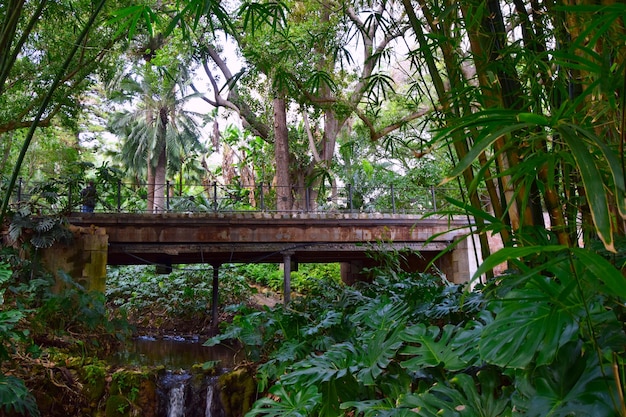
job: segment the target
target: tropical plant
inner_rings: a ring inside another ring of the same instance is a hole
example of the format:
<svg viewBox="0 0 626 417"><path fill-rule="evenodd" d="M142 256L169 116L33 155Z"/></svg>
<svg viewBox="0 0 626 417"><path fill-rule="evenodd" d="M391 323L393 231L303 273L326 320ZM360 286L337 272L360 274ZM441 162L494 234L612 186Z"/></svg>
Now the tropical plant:
<svg viewBox="0 0 626 417"><path fill-rule="evenodd" d="M26 315L28 311L10 307L5 304L5 299L4 295L7 288L12 279L12 270L8 264L3 261L0 264L0 360L5 361L9 358L10 354L15 351L15 345L27 339L27 333L19 328L19 323ZM8 413L15 412L23 414L28 413L32 416L39 416L39 412L34 397L26 387L23 381L15 376L0 374L0 409Z"/></svg>
<svg viewBox="0 0 626 417"><path fill-rule="evenodd" d="M75 101L88 87L91 81L89 76L99 68L106 68L105 62L119 38L112 35L111 27L106 26L103 20L105 1L78 7L74 4L55 4L44 2L33 4L17 1L11 1L0 6L0 16L2 24L2 46L0 53L0 94L3 98L1 111L3 115L1 133L10 132L17 129L28 128L13 167L0 210L0 223L2 223L8 208L9 200L18 178L22 164L38 127L49 126L54 118L60 117L69 125L78 107ZM68 30L60 34L61 29Z"/></svg>
<svg viewBox="0 0 626 417"><path fill-rule="evenodd" d="M107 275L107 285L106 298L109 305L124 312L130 321L140 326L159 328L174 320L198 323L206 322L210 317L212 293L213 290L211 280L206 277L212 274L213 267L203 264L178 267L168 274L157 274L153 266L141 265L109 268ZM223 267L220 271L219 305L239 304L249 297L251 291L243 276L228 273Z"/></svg>
<svg viewBox="0 0 626 417"><path fill-rule="evenodd" d="M164 201L166 192L167 174L169 168L170 176L181 171L181 162L184 156L193 151L202 149L198 124L192 113L183 109L187 97L181 97L180 83L184 82L184 74L177 61L174 67L174 57L160 57L168 52L163 51L165 45L160 45L159 49L151 52L150 59L144 66L135 66L131 73L124 74L116 85L112 97L116 100L125 103L140 100L135 110L124 110L114 114L110 122L111 131L124 139L119 156L124 165L131 169L130 174L147 178L148 190L148 210L164 211L165 207Z"/></svg>

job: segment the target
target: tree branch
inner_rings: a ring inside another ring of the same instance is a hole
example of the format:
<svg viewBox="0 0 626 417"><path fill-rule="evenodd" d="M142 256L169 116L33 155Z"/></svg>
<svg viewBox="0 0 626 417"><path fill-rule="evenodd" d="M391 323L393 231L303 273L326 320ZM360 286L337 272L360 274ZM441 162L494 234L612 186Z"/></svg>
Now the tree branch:
<svg viewBox="0 0 626 417"><path fill-rule="evenodd" d="M432 108L424 109L414 112L402 118L396 122L388 125L381 129L377 131L373 123L363 112L357 108L356 110L355 110L358 116L368 128L370 135L371 140L376 141L381 138L396 130L400 128L409 122L416 119L421 117L429 113L434 110Z"/></svg>

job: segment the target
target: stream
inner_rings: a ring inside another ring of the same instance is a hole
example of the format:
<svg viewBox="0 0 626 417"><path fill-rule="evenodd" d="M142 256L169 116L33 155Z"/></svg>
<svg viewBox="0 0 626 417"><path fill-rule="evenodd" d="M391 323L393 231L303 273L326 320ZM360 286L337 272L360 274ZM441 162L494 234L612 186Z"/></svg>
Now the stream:
<svg viewBox="0 0 626 417"><path fill-rule="evenodd" d="M203 345L204 340L194 337L185 338L176 336L160 338L146 337L135 338L125 345L123 350L110 357L110 362L123 366L131 366L164 367L156 382L156 394L157 400L156 417L225 417L226 413L220 395L220 389L218 383L219 376L234 368L235 360L235 350L222 346L207 347ZM217 375L194 371L194 367L208 368L218 368Z"/></svg>

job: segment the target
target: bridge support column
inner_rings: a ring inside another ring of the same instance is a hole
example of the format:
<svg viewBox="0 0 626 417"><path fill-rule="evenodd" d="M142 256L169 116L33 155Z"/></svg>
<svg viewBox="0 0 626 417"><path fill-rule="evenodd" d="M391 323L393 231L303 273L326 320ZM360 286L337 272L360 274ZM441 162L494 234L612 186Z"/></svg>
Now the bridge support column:
<svg viewBox="0 0 626 417"><path fill-rule="evenodd" d="M284 273L284 287L283 291L284 295L284 299L283 302L285 307L290 303L291 299L291 257L293 254L293 252L283 252L283 261L284 265L283 269Z"/></svg>
<svg viewBox="0 0 626 417"><path fill-rule="evenodd" d="M341 274L341 278L343 283L348 285L352 285L359 281L362 281L365 277L363 273L364 264L363 261L353 261L349 262L342 262L340 265Z"/></svg>
<svg viewBox="0 0 626 417"><path fill-rule="evenodd" d="M105 292L106 270L108 254L108 236L104 228L92 227L70 227L74 241L68 245L58 244L42 251L42 260L47 270L56 276L59 270L64 271L87 290ZM60 291L64 284L58 278L55 287L55 291Z"/></svg>
<svg viewBox="0 0 626 417"><path fill-rule="evenodd" d="M218 316L219 290L219 270L220 264L216 263L212 265L213 270L212 293L212 308L211 327L213 331L217 331L219 323Z"/></svg>
<svg viewBox="0 0 626 417"><path fill-rule="evenodd" d="M448 281L458 284L464 283L470 280L472 274L470 264L470 252L469 238L465 238L457 242L455 248L450 252L442 257L442 271L445 274Z"/></svg>

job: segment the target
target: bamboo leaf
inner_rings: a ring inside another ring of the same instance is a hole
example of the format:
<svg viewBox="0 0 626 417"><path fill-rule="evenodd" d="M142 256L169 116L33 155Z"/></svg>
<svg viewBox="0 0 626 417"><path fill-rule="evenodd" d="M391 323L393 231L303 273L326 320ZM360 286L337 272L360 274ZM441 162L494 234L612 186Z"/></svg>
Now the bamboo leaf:
<svg viewBox="0 0 626 417"><path fill-rule="evenodd" d="M587 129L584 129L576 125L570 124L569 126L579 134L585 137L596 146L598 147L608 165L609 170L613 178L615 193L615 199L621 216L626 218L626 181L620 159L616 153L610 149L608 145L600 138L595 134Z"/></svg>
<svg viewBox="0 0 626 417"><path fill-rule="evenodd" d="M509 123L514 121L511 118L498 128L488 133L473 145L469 151L456 165L447 177L442 182L443 185L461 174L473 163L477 160L480 154L487 151L490 146L499 138L514 131L522 129L530 125L527 123ZM492 124L494 121L490 121Z"/></svg>
<svg viewBox="0 0 626 417"><path fill-rule="evenodd" d="M619 270L614 267L611 263L597 254L585 249L577 248L571 248L572 253L584 264L595 277L606 285L606 291L603 292L608 295L621 297L622 299L626 299L626 279Z"/></svg>
<svg viewBox="0 0 626 417"><path fill-rule="evenodd" d="M554 245L550 246L538 246L516 247L509 247L501 249L490 256L481 264L472 277L472 281L477 279L482 275L499 265L506 262L545 252L554 252L563 251L567 247L560 245Z"/></svg>
<svg viewBox="0 0 626 417"><path fill-rule="evenodd" d="M558 128L562 138L570 149L579 170L585 190L591 213L598 235L608 250L615 252L613 238L613 234L609 209L601 173L596 165L594 156L572 127L567 124L559 124Z"/></svg>
<svg viewBox="0 0 626 417"><path fill-rule="evenodd" d="M118 27L118 29L114 36L116 37L125 31L128 31L128 38L129 40L134 38L137 25L140 21L143 21L150 36L153 36L153 24L158 22L158 15L147 5L137 5L123 8L115 11L112 18L107 22L114 27Z"/></svg>

